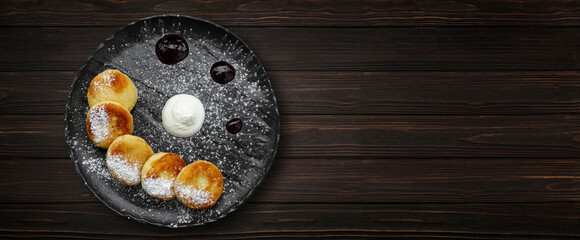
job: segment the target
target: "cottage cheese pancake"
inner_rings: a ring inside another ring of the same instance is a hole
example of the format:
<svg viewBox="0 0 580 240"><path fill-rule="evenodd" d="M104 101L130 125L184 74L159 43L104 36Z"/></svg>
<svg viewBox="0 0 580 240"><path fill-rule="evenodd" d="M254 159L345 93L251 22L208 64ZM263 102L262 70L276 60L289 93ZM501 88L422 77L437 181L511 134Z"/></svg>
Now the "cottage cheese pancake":
<svg viewBox="0 0 580 240"><path fill-rule="evenodd" d="M121 104L131 111L137 102L138 95L138 91L131 79L120 71L111 69L107 69L94 77L90 84L87 95L89 107L104 101L114 101Z"/></svg>
<svg viewBox="0 0 580 240"><path fill-rule="evenodd" d="M109 146L117 137L125 135L132 134L133 130L133 119L131 114L127 108L117 102L105 101L91 107L86 118L86 123L87 133L90 139L94 142L96 146L107 149Z"/></svg>
<svg viewBox="0 0 580 240"><path fill-rule="evenodd" d="M182 169L174 183L174 189L177 199L182 203L192 209L201 209L213 207L221 196L223 191L223 177L219 169L213 164L207 161L199 160Z"/></svg>
<svg viewBox="0 0 580 240"><path fill-rule="evenodd" d="M173 192L173 183L179 172L186 166L184 161L178 154L160 152L153 155L145 162L141 174L141 184L146 193L155 198L165 201L171 200L175 198L175 194Z"/></svg>
<svg viewBox="0 0 580 240"><path fill-rule="evenodd" d="M133 186L138 185L141 181L141 171L144 164L154 153L150 146L149 146L145 140L139 137L131 135L124 135L115 139L108 149L106 156L106 162L108 170L115 179L121 183L128 186Z"/></svg>

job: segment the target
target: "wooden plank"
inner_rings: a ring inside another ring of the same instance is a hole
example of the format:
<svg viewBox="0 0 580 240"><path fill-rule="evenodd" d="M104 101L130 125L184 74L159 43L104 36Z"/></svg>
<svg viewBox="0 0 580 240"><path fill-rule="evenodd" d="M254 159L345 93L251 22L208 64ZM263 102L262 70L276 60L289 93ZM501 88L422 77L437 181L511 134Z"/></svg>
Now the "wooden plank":
<svg viewBox="0 0 580 240"><path fill-rule="evenodd" d="M575 71L493 72L354 72L346 71L334 72L272 71L268 73L276 94L281 114L401 114L506 114L573 114L580 113L580 72ZM75 72L0 72L0 115L29 114L62 114Z"/></svg>
<svg viewBox="0 0 580 240"><path fill-rule="evenodd" d="M538 71L516 72L341 72L269 72L282 114L454 114L533 114L578 113L580 109L580 72L542 72Z"/></svg>
<svg viewBox="0 0 580 240"><path fill-rule="evenodd" d="M573 115L567 116L559 115L499 116L445 116L339 116L283 116L281 126L281 138L278 156L285 157L376 157L380 158L391 157L413 158L420 157L548 157L577 157L580 152L578 145L579 140L580 116Z"/></svg>
<svg viewBox="0 0 580 240"><path fill-rule="evenodd" d="M57 114L63 116L69 91L74 78L75 72L48 72L0 72L0 114L49 114Z"/></svg>
<svg viewBox="0 0 580 240"><path fill-rule="evenodd" d="M229 26L435 26L580 26L580 4L576 1L565 0L519 1L504 0L424 1L315 1L193 1L186 2L161 0L151 0L111 2L62 1L56 0L44 1L40 4L33 0L21 1L3 1L0 10L0 22L2 26L121 26L144 17L163 14L184 14L206 19Z"/></svg>
<svg viewBox="0 0 580 240"><path fill-rule="evenodd" d="M10 116L0 117L0 152L6 155L3 157L29 156L34 155L46 157L58 157L65 158L69 155L64 134L64 115L27 115L25 116Z"/></svg>
<svg viewBox="0 0 580 240"><path fill-rule="evenodd" d="M492 115L488 116L440 115L409 115L405 116L377 115L282 115L280 143L277 157L287 158L403 158L496 157L531 158L541 157L552 158L576 158L580 153L578 146L580 129L580 115L518 115L510 116ZM0 115L0 158L69 158L65 141L63 117L58 115Z"/></svg>
<svg viewBox="0 0 580 240"><path fill-rule="evenodd" d="M580 159L507 159L503 158L471 159L397 159L393 158L373 159L295 159L277 158L267 176L249 201L255 203L310 203L314 202L335 203L498 203L539 202L580 202L580 188L578 188L578 177L580 173ZM0 168L4 170L0 177L0 203L60 203L99 202L84 185L81 178L76 172L71 159L0 159Z"/></svg>
<svg viewBox="0 0 580 240"><path fill-rule="evenodd" d="M120 216L100 204L0 204L0 238L34 238L38 237L61 238L88 238L145 239L167 237L172 239L211 238L239 239L244 238L358 238L393 238L492 239L569 239L580 238L580 231L577 224L580 219L580 204L556 204L444 205L406 204L401 205L319 204L246 204L225 218L203 226L177 229L162 228L136 222Z"/></svg>
<svg viewBox="0 0 580 240"><path fill-rule="evenodd" d="M460 71L571 70L576 71L580 65L579 44L580 28L286 28L282 27L268 28L256 28L236 27L230 29L238 35L253 49L268 71L321 71L331 73L335 71ZM0 28L0 32L6 39L0 43L0 48L4 49L0 62L1 71L77 71L88 57L101 42L120 28L114 27L85 28L71 27L44 27L23 28L7 27Z"/></svg>

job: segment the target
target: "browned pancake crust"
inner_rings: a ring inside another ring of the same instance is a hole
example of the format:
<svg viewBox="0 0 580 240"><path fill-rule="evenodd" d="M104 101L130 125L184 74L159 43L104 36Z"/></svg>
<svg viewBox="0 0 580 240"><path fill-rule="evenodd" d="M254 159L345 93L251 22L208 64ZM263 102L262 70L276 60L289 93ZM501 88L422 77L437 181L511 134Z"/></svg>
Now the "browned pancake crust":
<svg viewBox="0 0 580 240"><path fill-rule="evenodd" d="M129 77L117 70L105 70L93 79L89 88L89 94L96 95L98 94L98 85L103 85L107 84L116 92L120 92L129 86L131 80ZM107 82L103 77L107 73L111 79Z"/></svg>
<svg viewBox="0 0 580 240"><path fill-rule="evenodd" d="M144 176L148 178L151 177L155 178L160 177L172 176L173 177L177 176L180 171L185 167L185 163L183 159L179 155L172 153L164 153L159 159L154 161L154 164L151 164L151 170L147 172Z"/></svg>

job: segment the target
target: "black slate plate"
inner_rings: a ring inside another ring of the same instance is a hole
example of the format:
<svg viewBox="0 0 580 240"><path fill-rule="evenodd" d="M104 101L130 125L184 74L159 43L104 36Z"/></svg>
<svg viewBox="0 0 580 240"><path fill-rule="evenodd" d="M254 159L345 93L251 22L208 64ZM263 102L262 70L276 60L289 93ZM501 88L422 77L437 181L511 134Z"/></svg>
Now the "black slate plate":
<svg viewBox="0 0 580 240"><path fill-rule="evenodd" d="M214 221L227 215L246 201L264 178L274 160L279 138L279 116L275 95L265 71L257 58L245 43L227 29L207 21L186 16L166 15L146 18L128 25L103 42L95 51L76 75L70 91L65 114L65 133L71 157L78 172L94 195L110 208L121 215L143 222L168 227L187 227ZM213 208L201 210L191 210L175 200L165 202L157 200L147 195L140 186L128 187L116 182L107 170L105 163L106 150L98 148L91 142L86 133L85 119L89 108L86 96L92 78L102 71L110 68L120 70L132 79L139 91L139 99L132 113L134 120L134 135L144 138L156 152L173 152L183 157L187 164L199 159L210 161L220 168L224 177L224 193ZM206 116L201 131L188 138L177 138L165 131L161 123L161 111L167 99L182 92L196 96L204 105ZM175 65L166 65L160 62L155 54L155 44L159 38L168 33L178 33L188 40L190 52L185 60ZM212 64L221 60L229 62L236 70L236 78L230 83L223 85L213 82L208 72ZM236 135L226 132L225 123L232 118L241 118L244 122L242 131Z"/></svg>

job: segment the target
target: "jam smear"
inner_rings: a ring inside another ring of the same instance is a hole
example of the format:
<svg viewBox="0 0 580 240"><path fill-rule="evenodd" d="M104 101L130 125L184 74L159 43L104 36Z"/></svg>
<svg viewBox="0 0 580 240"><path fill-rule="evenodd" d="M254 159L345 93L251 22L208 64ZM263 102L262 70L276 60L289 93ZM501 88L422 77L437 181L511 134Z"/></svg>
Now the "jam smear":
<svg viewBox="0 0 580 240"><path fill-rule="evenodd" d="M226 127L227 131L230 133L235 134L241 131L242 127L242 120L238 118L234 118L227 122Z"/></svg>
<svg viewBox="0 0 580 240"><path fill-rule="evenodd" d="M188 56L189 50L187 42L181 35L177 34L168 34L159 39L156 45L156 54L160 61L166 64L172 65L177 63L183 60Z"/></svg>
<svg viewBox="0 0 580 240"><path fill-rule="evenodd" d="M231 81L235 78L235 69L228 63L224 61L220 61L213 64L210 71L211 76L214 81L220 84L225 84Z"/></svg>

